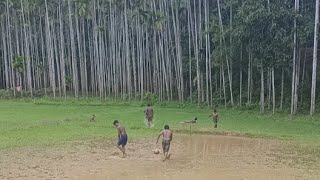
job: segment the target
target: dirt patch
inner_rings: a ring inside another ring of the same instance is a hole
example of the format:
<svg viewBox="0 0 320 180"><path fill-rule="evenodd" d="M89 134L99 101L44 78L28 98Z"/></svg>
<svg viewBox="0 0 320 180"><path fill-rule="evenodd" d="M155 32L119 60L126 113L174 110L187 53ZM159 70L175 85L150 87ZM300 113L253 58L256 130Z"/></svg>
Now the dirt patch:
<svg viewBox="0 0 320 180"><path fill-rule="evenodd" d="M119 152L113 145L113 141L74 142L68 146L41 149L39 148L26 148L18 150L1 152L0 159L0 179L73 179L82 180L86 179L131 180L145 180L149 179L158 180L188 180L201 179L205 180L222 179L320 179L320 160L318 155L319 149L310 150L306 147L294 145L286 142L262 139L254 139L239 137L215 136L193 136L181 135L175 137L172 143L171 159L162 163L162 154L157 155L152 152L153 149L159 148L160 144L157 147L154 140L147 139L130 141L127 147L128 156L122 159Z"/></svg>

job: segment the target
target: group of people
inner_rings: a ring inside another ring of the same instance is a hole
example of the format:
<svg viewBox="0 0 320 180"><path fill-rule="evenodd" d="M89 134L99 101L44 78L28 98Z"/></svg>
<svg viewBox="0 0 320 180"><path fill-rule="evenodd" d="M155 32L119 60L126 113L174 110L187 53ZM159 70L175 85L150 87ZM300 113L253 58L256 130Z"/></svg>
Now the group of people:
<svg viewBox="0 0 320 180"><path fill-rule="evenodd" d="M170 144L172 140L173 134L169 127L169 125L165 125L164 128L164 129L159 135L156 144L158 144L158 142L161 136L163 136L162 144L164 157L164 160L170 158L169 150L170 148ZM126 143L127 145L128 136L124 127L120 124L118 120L114 120L113 124L116 128L118 132L118 139L117 146L121 151L123 153L122 157L126 157L126 153L125 149Z"/></svg>
<svg viewBox="0 0 320 180"><path fill-rule="evenodd" d="M164 158L164 161L170 158L169 150L173 135L172 131L170 129L169 125L165 125L163 130L162 130L158 136L156 143L157 145L161 135L162 137L162 146ZM123 154L122 157L126 157L126 153L125 148L126 145L128 140L128 136L124 127L120 124L118 120L114 120L113 124L116 128L118 132L118 137L117 148L119 148ZM149 127L152 125L153 121L153 109L150 104L148 104L144 111L147 122ZM217 128L218 120L218 114L216 110L214 110L214 112L208 117L213 117L214 128ZM198 122L196 117L195 119L191 121L186 121L182 123L194 123Z"/></svg>

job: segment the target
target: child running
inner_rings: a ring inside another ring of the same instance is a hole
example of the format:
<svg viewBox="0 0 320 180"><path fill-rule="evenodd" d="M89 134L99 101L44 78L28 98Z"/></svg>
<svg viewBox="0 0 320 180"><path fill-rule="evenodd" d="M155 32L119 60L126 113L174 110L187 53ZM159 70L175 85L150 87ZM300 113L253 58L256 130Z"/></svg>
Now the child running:
<svg viewBox="0 0 320 180"><path fill-rule="evenodd" d="M169 153L170 145L172 140L173 134L171 130L170 130L168 125L166 125L165 124L164 129L159 135L157 139L156 145L158 143L160 136L163 136L162 145L164 158L163 161L166 161L164 160L169 159L171 154L167 154Z"/></svg>
<svg viewBox="0 0 320 180"><path fill-rule="evenodd" d="M213 116L211 117L213 117L214 128L217 128L217 124L219 119L218 114L216 109L214 109L214 111L209 117Z"/></svg>
<svg viewBox="0 0 320 180"><path fill-rule="evenodd" d="M122 156L123 158L126 157L125 147L127 143L128 137L124 127L120 125L119 121L117 120L116 119L113 123L113 124L116 128L118 132L118 137L117 148L118 148L122 151L123 155Z"/></svg>

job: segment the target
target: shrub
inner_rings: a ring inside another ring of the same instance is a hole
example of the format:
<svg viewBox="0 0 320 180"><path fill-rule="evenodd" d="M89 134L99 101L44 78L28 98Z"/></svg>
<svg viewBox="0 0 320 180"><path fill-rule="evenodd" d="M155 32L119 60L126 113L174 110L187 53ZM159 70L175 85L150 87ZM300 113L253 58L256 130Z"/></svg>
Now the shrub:
<svg viewBox="0 0 320 180"><path fill-rule="evenodd" d="M1 89L0 90L0 99L10 99L14 97L14 91L10 89L9 90Z"/></svg>

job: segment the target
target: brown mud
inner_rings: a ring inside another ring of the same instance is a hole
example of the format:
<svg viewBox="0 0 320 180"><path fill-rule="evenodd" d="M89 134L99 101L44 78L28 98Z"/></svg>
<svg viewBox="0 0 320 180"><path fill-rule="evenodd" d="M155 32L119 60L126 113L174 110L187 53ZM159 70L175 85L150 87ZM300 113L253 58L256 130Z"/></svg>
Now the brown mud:
<svg viewBox="0 0 320 180"><path fill-rule="evenodd" d="M102 141L93 141L75 142L62 146L46 148L28 148L0 151L0 179L65 179L84 180L88 179L105 180L191 180L197 179L202 180L224 179L229 180L255 179L270 180L277 179L281 180L290 179L320 179L320 161L319 148L314 147L312 148L283 141L237 137L198 135L191 136L183 135L175 136L171 148L172 157L163 163L162 158L162 154L153 154L153 150L160 147L160 142L157 146L154 140L146 139L129 141L127 148L127 157L122 159L119 151L110 140Z"/></svg>

